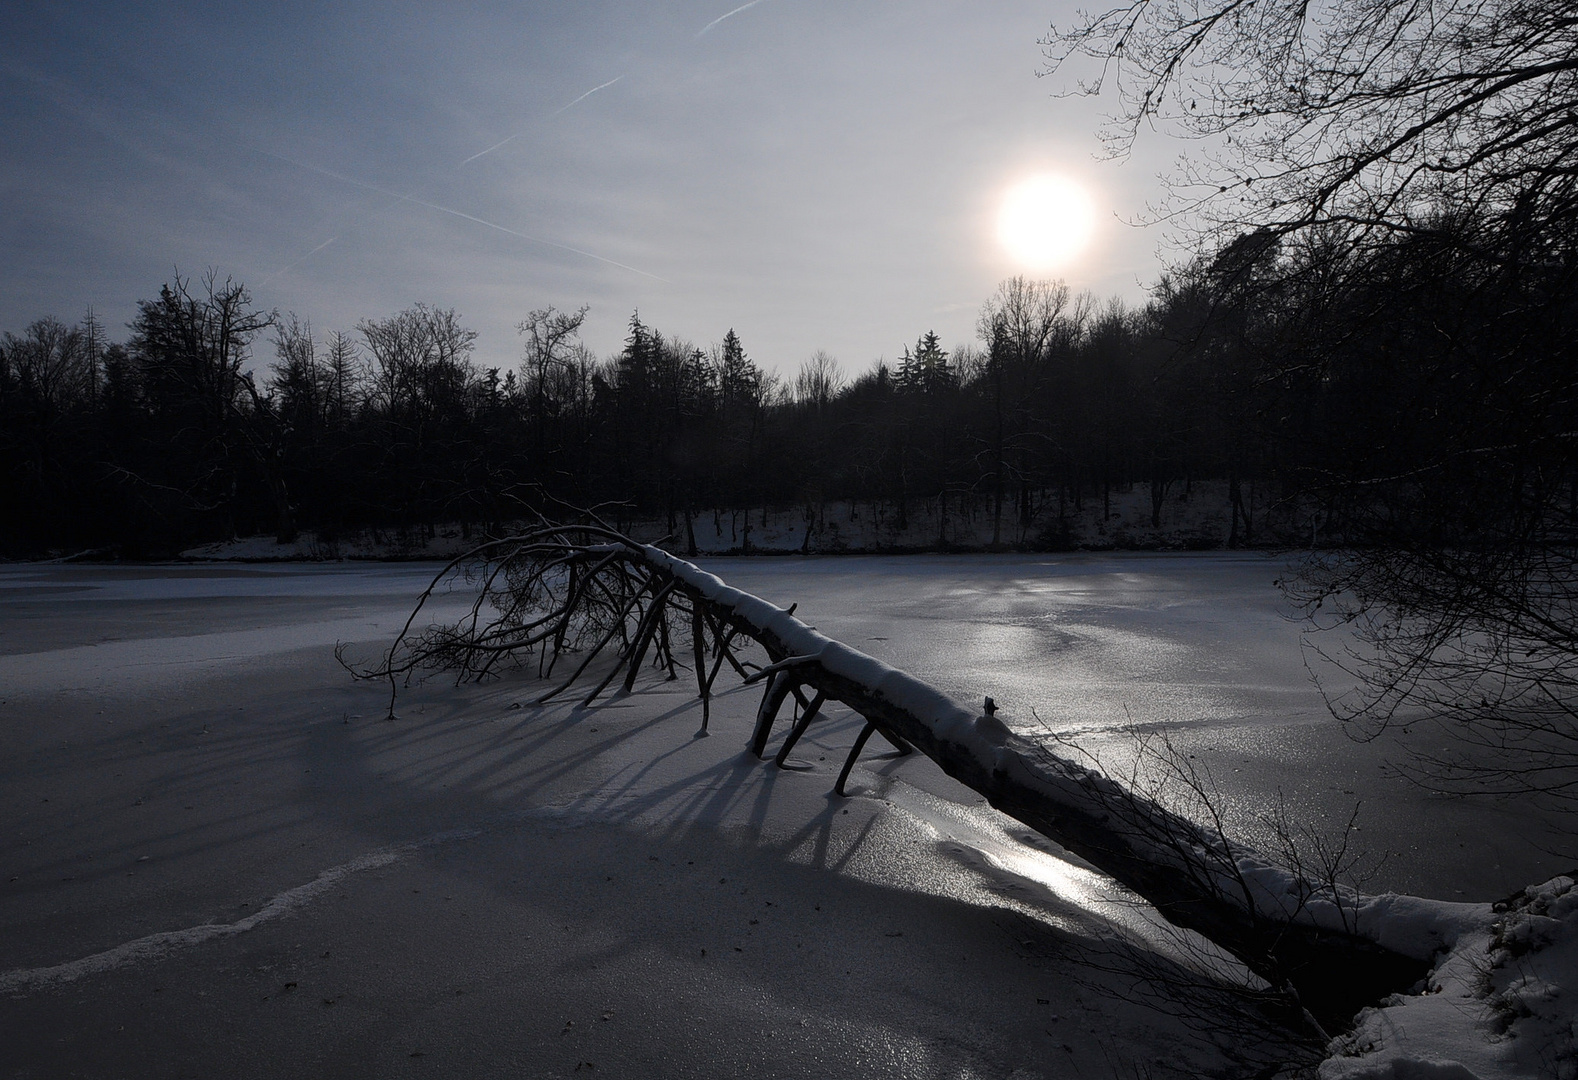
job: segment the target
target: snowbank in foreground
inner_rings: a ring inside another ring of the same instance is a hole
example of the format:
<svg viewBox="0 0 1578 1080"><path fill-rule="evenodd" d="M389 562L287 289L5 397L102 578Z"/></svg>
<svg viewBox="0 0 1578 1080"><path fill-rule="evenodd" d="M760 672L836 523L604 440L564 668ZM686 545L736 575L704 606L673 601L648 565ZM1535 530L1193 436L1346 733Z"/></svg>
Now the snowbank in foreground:
<svg viewBox="0 0 1578 1080"><path fill-rule="evenodd" d="M1461 933L1415 996L1398 995L1362 1013L1353 1032L1334 1041L1320 1071L1321 1080L1497 1080L1516 1077L1578 1078L1578 924L1578 882L1572 874L1529 887L1507 903L1484 907L1477 925Z"/></svg>

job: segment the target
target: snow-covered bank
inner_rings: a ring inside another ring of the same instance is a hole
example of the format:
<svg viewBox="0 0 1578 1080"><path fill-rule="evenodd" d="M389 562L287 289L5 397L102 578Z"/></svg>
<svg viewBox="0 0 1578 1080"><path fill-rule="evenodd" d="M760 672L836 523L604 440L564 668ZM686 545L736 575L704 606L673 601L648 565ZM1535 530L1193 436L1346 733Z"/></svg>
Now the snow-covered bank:
<svg viewBox="0 0 1578 1080"><path fill-rule="evenodd" d="M668 536L670 550L700 554L829 554L1010 549L1040 551L1105 550L1211 550L1237 543L1246 546L1299 546L1320 540L1320 521L1303 508L1276 503L1252 483L1242 485L1242 514L1251 524L1235 533L1226 481L1199 481L1189 486L1174 485L1156 502L1147 486L1137 486L1073 502L1043 491L1029 523L1022 523L1011 505L998 523L989 498L954 496L945 505L937 499L915 500L905 506L857 500L814 501L800 506L701 511L685 517L620 520L621 530L636 540L654 542ZM406 528L357 529L333 536L308 530L292 543L281 544L269 536L246 537L197 546L181 553L185 560L280 561L446 559L463 553L482 540L479 534L452 523Z"/></svg>
<svg viewBox="0 0 1578 1080"><path fill-rule="evenodd" d="M1568 1080L1578 1077L1578 888L1574 875L1563 875L1530 887L1503 904L1485 905L1440 959L1420 993L1395 997L1361 1014L1353 1031L1335 1040L1320 1068L1320 1080L1509 1080L1526 1076Z"/></svg>

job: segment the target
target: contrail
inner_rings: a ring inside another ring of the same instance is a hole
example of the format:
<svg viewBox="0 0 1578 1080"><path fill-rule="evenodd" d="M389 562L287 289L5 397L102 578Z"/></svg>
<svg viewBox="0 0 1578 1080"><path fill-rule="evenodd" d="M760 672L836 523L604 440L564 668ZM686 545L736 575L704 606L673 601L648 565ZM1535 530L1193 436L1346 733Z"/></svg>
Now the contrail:
<svg viewBox="0 0 1578 1080"><path fill-rule="evenodd" d="M708 23L695 35L698 39L720 23L731 17L757 5L764 0L748 0L750 1L730 11Z"/></svg>
<svg viewBox="0 0 1578 1080"><path fill-rule="evenodd" d="M454 209L420 199L411 194L403 194L314 165L259 148L258 152L304 169L322 174L346 183L467 220L528 241L566 251L669 284L669 279L587 251L521 232Z"/></svg>
<svg viewBox="0 0 1578 1080"><path fill-rule="evenodd" d="M519 138L521 133L516 133L483 150L460 162L458 167L463 166L502 147L517 138Z"/></svg>
<svg viewBox="0 0 1578 1080"><path fill-rule="evenodd" d="M621 75L582 94L569 103L550 114L549 119L556 117L588 97L621 81L625 76ZM499 149L518 138L522 137L523 132L518 132L471 156L459 163L459 167L467 164Z"/></svg>
<svg viewBox="0 0 1578 1080"><path fill-rule="evenodd" d="M588 97L621 81L625 77L621 75L584 93L566 105L555 111L550 116L557 116L561 114ZM753 2L760 2L760 0L753 0Z"/></svg>
<svg viewBox="0 0 1578 1080"><path fill-rule="evenodd" d="M399 200L403 200L408 197L378 186L350 177L326 168L298 160L276 152L257 147L256 152L302 169L318 173L351 185L375 191Z"/></svg>
<svg viewBox="0 0 1578 1080"><path fill-rule="evenodd" d="M304 262L323 249L340 239L340 234L337 234L317 246L285 266L261 279L259 285L265 285L269 282Z"/></svg>

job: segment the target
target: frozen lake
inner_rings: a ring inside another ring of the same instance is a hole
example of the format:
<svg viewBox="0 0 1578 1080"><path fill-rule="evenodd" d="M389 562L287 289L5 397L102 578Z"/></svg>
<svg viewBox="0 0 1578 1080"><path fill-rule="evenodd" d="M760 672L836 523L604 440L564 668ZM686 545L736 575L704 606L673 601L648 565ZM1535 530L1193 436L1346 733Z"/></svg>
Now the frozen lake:
<svg viewBox="0 0 1578 1080"><path fill-rule="evenodd" d="M1211 1025L1114 1003L1099 962L1104 921L1133 914L1096 875L1068 863L923 761L867 753L845 800L827 793L859 720L832 715L800 744L807 771L780 771L743 753L756 688L726 689L715 702L712 739L695 739L694 687L652 679L635 698L533 707L525 675L458 689L442 677L402 696L398 722L384 723L385 688L351 681L331 655L337 641L370 656L397 631L435 567L415 564L223 565L194 566L0 566L0 932L0 1043L19 1048L19 1075L423 1075L429 1059L455 1075L566 1075L590 1061L616 1075L835 1075L853 1062L868 1077L1045 1076L1140 1072L1159 1061L1209 1062ZM1280 566L1256 554L713 559L709 570L969 702L990 694L1025 731L1058 733L1121 775L1133 764L1133 728L1163 734L1214 780L1236 832L1265 846L1260 816L1284 804L1294 825L1328 832L1362 802L1361 839L1386 862L1368 885L1456 899L1493 899L1566 868L1564 842L1525 809L1442 799L1383 775L1389 745L1355 745L1327 715L1272 586Z"/></svg>
<svg viewBox="0 0 1578 1080"><path fill-rule="evenodd" d="M1121 775L1133 765L1134 730L1162 735L1209 773L1244 836L1270 850L1275 841L1260 820L1285 806L1294 824L1328 833L1359 808L1359 841L1379 865L1370 886L1455 898L1493 898L1568 868L1575 843L1526 806L1444 799L1386 774L1383 765L1404 751L1393 738L1361 745L1330 716L1301 650L1302 623L1291 617L1274 583L1287 564L1260 553L1211 552L729 559L701 560L729 583L781 604L798 603L797 615L829 634L971 702L990 694L1024 733L1056 731Z"/></svg>
<svg viewBox="0 0 1578 1080"><path fill-rule="evenodd" d="M730 583L782 604L799 602L799 615L832 636L888 661L966 700L989 694L1024 723L1038 720L1063 733L1099 732L1129 725L1219 723L1273 716L1291 720L1326 716L1299 656L1299 626L1282 617L1272 583L1282 565L1259 554L1210 553L1181 555L939 556L701 560Z"/></svg>
<svg viewBox="0 0 1578 1080"><path fill-rule="evenodd" d="M1400 751L1396 743L1357 744L1330 718L1299 648L1302 625L1288 617L1274 583L1284 564L1260 553L1216 553L725 558L700 560L727 581L781 605L798 604L797 615L826 633L972 702L990 694L1025 733L1056 731L1121 775L1132 766L1133 729L1162 734L1208 772L1245 837L1264 846L1272 842L1260 819L1284 805L1296 824L1327 832L1359 806L1361 840L1383 865L1371 885L1446 897L1491 898L1564 869L1572 844L1526 808L1441 798L1385 774L1383 764ZM188 680L228 664L261 663L284 650L329 649L339 640L377 641L395 630L433 568L418 564L252 565L134 567L17 566L0 569L0 680L17 689L65 691Z"/></svg>

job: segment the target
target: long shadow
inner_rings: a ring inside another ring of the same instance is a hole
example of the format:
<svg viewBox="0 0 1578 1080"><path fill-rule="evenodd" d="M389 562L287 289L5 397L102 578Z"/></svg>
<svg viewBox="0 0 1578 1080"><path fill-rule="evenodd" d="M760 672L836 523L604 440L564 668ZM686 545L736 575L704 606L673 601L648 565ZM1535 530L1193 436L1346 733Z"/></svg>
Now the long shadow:
<svg viewBox="0 0 1578 1080"><path fill-rule="evenodd" d="M859 825L835 841L835 826L851 802L828 794L815 814L787 833L768 827L778 785L818 779L830 785L832 769L810 774L785 772L741 750L723 759L650 782L689 749L700 705L688 699L605 737L584 741L583 728L608 721L609 707L525 713L518 724L531 730L523 739L492 738L487 745L507 755L486 763L480 749L454 747L451 756L395 783L418 788L460 760L474 766L469 785L447 792L466 803L468 820L493 823L502 837L523 826L511 808L552 782L574 775L626 739L672 731L674 745L611 776L575 808L576 830L591 828L614 835L615 861L591 866L615 871L605 892L587 892L531 891L532 902L554 908L554 919L586 918L589 906L604 915L596 944L566 954L553 969L555 976L570 980L589 966L621 966L653 947L678 950L670 903L648 908L649 894L628 888L625 878L643 871L642 858L665 864L707 857L717 866L731 866L760 895L834 898L858 912L885 914L906 933L1001 947L1005 933L1023 934L1029 922L1035 949L1015 952L1023 966L966 977L972 993L1011 998L1025 985L1070 982L1121 999L1143 977L1165 1037L1203 1059L1220 1049L1186 998L1170 1002L1165 991L1170 976L1184 992L1199 994L1203 976L1168 959L1108 948L1101 930L1068 930L1101 922L1091 913L1072 909L1051 895L998 902L947 895L852 877L846 870L873 843L872 858L884 857L878 813L866 813ZM796 961L780 944L744 978L789 1002L803 994L805 974L782 967ZM409 731L389 730L359 744L366 760L395 747L438 746L445 738L432 728L454 721L447 715L426 718ZM959 988L951 971L934 985L915 991L915 1024L958 1008ZM523 867L487 860L467 865L467 875L483 874L503 900L520 896ZM1232 1014L1231 1040L1254 1036L1273 1057L1282 1031L1250 1010ZM849 716L826 719L805 742L830 751L857 732L859 720ZM894 933L885 926L869 927L871 941L851 949L847 961L883 967L882 943ZM519 781L505 806L495 796L506 774ZM892 774L902 763L887 757L876 775ZM712 737L744 739L745 733L723 729ZM742 948L761 951L762 945L741 936ZM1234 1001L1227 987L1217 988L1222 1003ZM744 824L724 832L716 826L724 820Z"/></svg>
<svg viewBox="0 0 1578 1080"><path fill-rule="evenodd" d="M224 868L213 880L189 873L188 893L165 906L166 917L223 918L236 899L303 883L303 860L404 843L462 824L482 830L481 838L458 843L445 868L489 892L504 911L525 903L559 921L596 925L594 945L567 949L551 971L569 982L587 965L629 965L654 948L676 964L702 938L672 926L677 902L706 911L723 956L726 979L757 988L785 1007L821 1008L811 986L839 985L838 1001L862 1022L900 1031L947 1059L949 1018L962 1014L985 1031L1011 1002L1054 996L1069 978L1107 977L1076 959L1092 939L1068 931L1089 913L992 899L991 882L970 884L955 866L950 881L971 898L862 877L852 871L862 856L946 861L927 851L898 852L884 833L881 803L821 797L809 818L784 826L779 784L797 785L789 805L807 805L804 782L831 784L834 769L787 773L749 755L728 720L741 687L717 695L713 739L738 740L737 752L686 766L700 707L689 695L645 718L623 720L618 701L586 709L507 707L508 691L530 683L412 691L393 722L343 716L347 703L377 696L328 684L258 693L270 678L265 670L234 679L235 699L246 701L246 719L232 719L206 704L170 713L167 730L124 729L97 741L100 763L147 765L148 779L123 784L112 797L81 804L71 829L94 840L67 853L64 825L53 834L63 848L34 862L40 880L83 864L104 864L84 879L83 888L118 881L132 839L194 869ZM786 939L817 934L803 911L778 936L751 926L771 926L761 897L803 907L808 897L855 914L809 946ZM968 1054L989 1059L1003 1076L1045 1050L1037 1030L1014 1019L996 1047L984 1039L968 1039ZM127 824L125 795L147 787L155 800L189 799L197 818ZM572 785L628 740L671 744L601 780L589 796ZM1004 920L1036 918L1043 954L1001 963ZM837 761L858 727L855 717L834 715L822 720L803 741ZM905 994L851 995L849 971L908 984ZM79 920L97 948L124 916L97 908ZM312 841L305 857L268 864L307 829L333 831L333 845ZM568 791L577 800L572 821L558 822L541 811ZM31 881L23 901L42 901L52 890ZM754 896L711 885L719 871ZM67 754L47 765L65 778L75 760ZM490 858L464 858L465 845L488 846ZM1187 1029L1171 1024L1167 1039L1189 1040ZM880 777L901 767L888 759L875 770ZM841 828L840 818L854 806L859 820ZM625 879L644 874L653 878L628 888ZM400 1020L380 1021L392 1039Z"/></svg>

